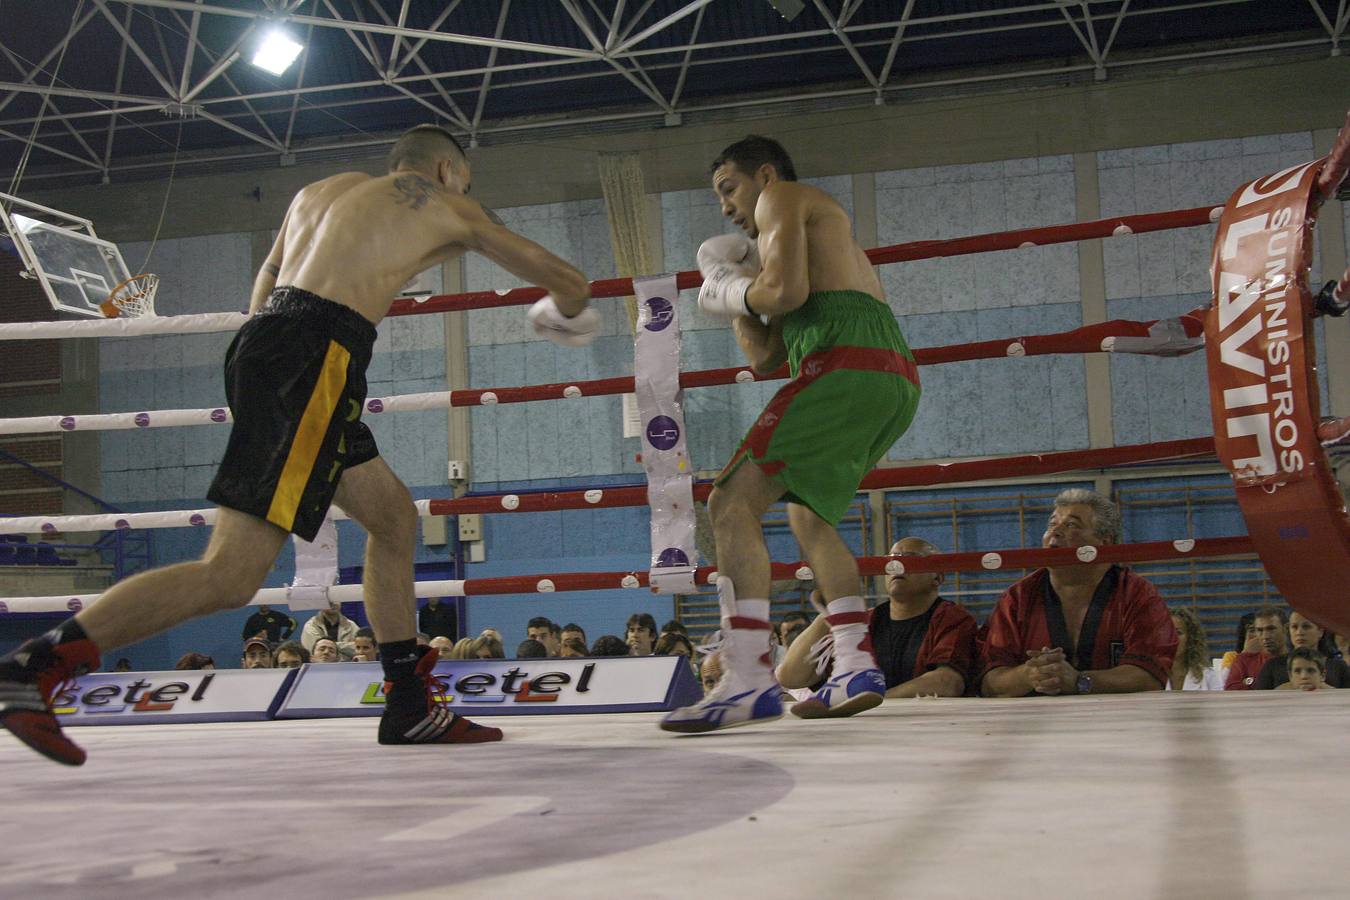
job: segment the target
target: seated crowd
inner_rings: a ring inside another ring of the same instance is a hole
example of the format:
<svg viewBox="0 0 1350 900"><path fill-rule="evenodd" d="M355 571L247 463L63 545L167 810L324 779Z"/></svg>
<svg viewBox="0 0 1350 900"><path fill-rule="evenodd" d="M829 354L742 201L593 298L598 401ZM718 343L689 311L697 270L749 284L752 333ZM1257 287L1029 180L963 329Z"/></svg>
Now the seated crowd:
<svg viewBox="0 0 1350 900"><path fill-rule="evenodd" d="M939 547L909 536L893 544L889 554L903 565L885 578L886 597L868 616L867 637L885 679L887 698L980 696L1004 697L1169 690L1314 690L1350 687L1346 636L1333 634L1302 614L1269 605L1243 617L1237 632L1238 647L1212 666L1205 632L1192 608L1168 608L1154 585L1128 567L1111 563L1053 566L1035 570L1005 590L982 627L966 609L941 595L943 574L905 571L903 562L939 553ZM588 643L585 629L574 623L560 625L541 615L530 619L511 659L678 655L688 658L706 691L716 684L721 673L715 632L697 648L684 625L674 619L658 629L654 616L641 612L630 615L621 636L607 633ZM242 668L294 668L306 663L376 662L379 652L372 629L360 627L335 602L306 621L295 641L296 620L264 605L244 624ZM820 615L789 611L770 634L779 684L796 701L792 712L805 718L829 714L812 693L831 678L832 640L821 597L811 595ZM1123 522L1115 504L1091 490L1071 489L1059 493L1040 543L1047 548L1096 547L1120 542ZM419 610L419 640L446 660L507 659L503 635L492 627L473 637L459 637L456 608L433 598ZM178 662L177 669L214 668L214 660L200 653L187 653Z"/></svg>

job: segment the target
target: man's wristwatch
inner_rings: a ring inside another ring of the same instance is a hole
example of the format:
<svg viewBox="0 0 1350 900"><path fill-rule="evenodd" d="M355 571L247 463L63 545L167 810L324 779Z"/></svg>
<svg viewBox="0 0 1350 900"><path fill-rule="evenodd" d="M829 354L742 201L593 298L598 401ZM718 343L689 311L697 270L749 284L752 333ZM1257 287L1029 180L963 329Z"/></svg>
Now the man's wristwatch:
<svg viewBox="0 0 1350 900"><path fill-rule="evenodd" d="M1093 681L1091 675L1086 672L1080 672L1076 681L1076 689L1078 694L1091 694Z"/></svg>

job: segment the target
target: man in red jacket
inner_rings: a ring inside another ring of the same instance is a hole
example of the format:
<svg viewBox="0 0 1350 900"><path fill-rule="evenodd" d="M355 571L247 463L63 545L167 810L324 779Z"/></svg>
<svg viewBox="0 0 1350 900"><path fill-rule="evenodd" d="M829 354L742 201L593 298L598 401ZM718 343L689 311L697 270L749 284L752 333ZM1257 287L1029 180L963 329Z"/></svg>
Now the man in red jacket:
<svg viewBox="0 0 1350 900"><path fill-rule="evenodd" d="M989 618L981 681L983 695L1009 697L1044 694L1120 693L1163 689L1179 640L1165 605L1153 584L1124 567L1107 563L1041 568L1009 587ZM1059 493L1042 541L1042 547L1095 547L1119 542L1123 528L1117 506L1091 490L1071 489Z"/></svg>
<svg viewBox="0 0 1350 900"><path fill-rule="evenodd" d="M1260 645L1260 651L1240 653L1230 667L1225 682L1225 691L1250 690L1263 667L1272 660L1283 656L1287 651L1285 636L1286 615L1279 607L1267 606L1258 610L1253 621L1252 631Z"/></svg>
<svg viewBox="0 0 1350 900"><path fill-rule="evenodd" d="M976 623L972 615L959 605L938 595L944 576L940 573L900 573L887 576L888 602L871 609L868 618L868 635L879 667L885 677L887 698L926 696L961 696L965 691L974 663ZM826 680L816 665L822 654L814 651L816 643L830 631L826 616L820 616L792 643L776 672L781 687L793 691L816 687ZM889 555L900 558L936 554L937 548L921 538L907 537L892 546ZM813 696L793 706L791 712L802 718L830 717L829 707Z"/></svg>

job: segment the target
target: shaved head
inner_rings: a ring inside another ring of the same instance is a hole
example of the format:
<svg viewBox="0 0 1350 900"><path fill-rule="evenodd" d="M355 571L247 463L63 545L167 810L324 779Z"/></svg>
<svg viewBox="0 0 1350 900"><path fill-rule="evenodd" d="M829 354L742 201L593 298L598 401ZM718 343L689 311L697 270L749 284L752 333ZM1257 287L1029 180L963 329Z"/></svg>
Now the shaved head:
<svg viewBox="0 0 1350 900"><path fill-rule="evenodd" d="M457 140L448 130L436 125L419 125L405 132L396 142L390 152L387 163L390 172L406 168L425 170L433 170L440 161L448 159L457 161L466 159L463 149Z"/></svg>

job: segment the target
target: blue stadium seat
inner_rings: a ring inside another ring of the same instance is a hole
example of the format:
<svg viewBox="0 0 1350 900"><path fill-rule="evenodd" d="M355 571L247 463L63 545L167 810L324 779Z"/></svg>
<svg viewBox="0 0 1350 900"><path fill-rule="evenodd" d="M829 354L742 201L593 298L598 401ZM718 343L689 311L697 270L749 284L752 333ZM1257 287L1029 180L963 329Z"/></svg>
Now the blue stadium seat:
<svg viewBox="0 0 1350 900"><path fill-rule="evenodd" d="M28 543L27 535L23 534L0 534L0 542L15 544L24 544Z"/></svg>
<svg viewBox="0 0 1350 900"><path fill-rule="evenodd" d="M12 565L16 564L16 552L13 546L4 544L0 544L0 565Z"/></svg>

